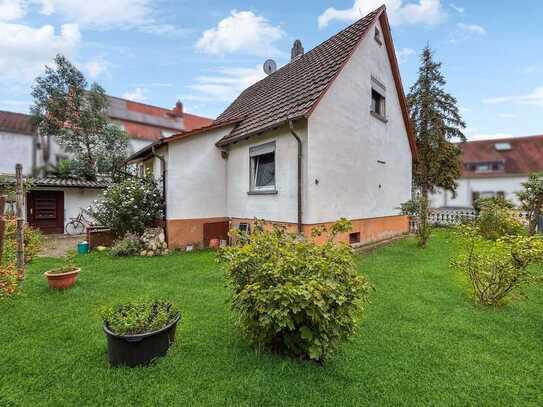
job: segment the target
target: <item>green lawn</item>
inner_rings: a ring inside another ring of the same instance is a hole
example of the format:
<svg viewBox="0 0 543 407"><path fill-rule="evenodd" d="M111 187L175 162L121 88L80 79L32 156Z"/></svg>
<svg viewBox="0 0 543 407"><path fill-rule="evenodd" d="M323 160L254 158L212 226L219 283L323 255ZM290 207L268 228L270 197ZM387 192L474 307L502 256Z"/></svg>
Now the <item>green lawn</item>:
<svg viewBox="0 0 543 407"><path fill-rule="evenodd" d="M229 310L222 272L216 264L212 252L203 252L156 258L113 259L102 253L79 257L82 270L77 286L65 292L50 292L41 272L58 264L55 259L38 259L32 263L22 293L13 299L0 303L0 405L178 405L233 405L237 406L318 405L543 405L543 288L531 289L527 300L513 302L498 310L476 307L467 293L467 282L448 267L452 243L449 233L440 230L433 238L428 249L420 250L410 238L362 257L360 267L376 288L359 333L351 342L342 347L334 359L323 367L252 350L239 336L235 327L235 319ZM125 301L142 296L160 296L174 300L184 313L178 329L178 341L167 356L146 368L109 368L106 361L106 343L99 316L100 305Z"/></svg>

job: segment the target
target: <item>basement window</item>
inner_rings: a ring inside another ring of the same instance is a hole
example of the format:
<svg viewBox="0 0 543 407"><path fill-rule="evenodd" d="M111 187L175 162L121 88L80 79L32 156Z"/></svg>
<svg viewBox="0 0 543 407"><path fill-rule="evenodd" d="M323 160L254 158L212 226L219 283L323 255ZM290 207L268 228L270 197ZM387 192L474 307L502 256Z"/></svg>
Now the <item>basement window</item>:
<svg viewBox="0 0 543 407"><path fill-rule="evenodd" d="M371 89L371 100L370 111L372 115L382 121L386 122L386 100L385 95L386 89L384 85L379 81L372 76L371 81L372 84Z"/></svg>
<svg viewBox="0 0 543 407"><path fill-rule="evenodd" d="M275 168L276 168L275 155L276 148L275 141L250 148L250 192L255 193L276 193L276 189Z"/></svg>
<svg viewBox="0 0 543 407"><path fill-rule="evenodd" d="M349 236L349 243L352 244L360 243L360 232L356 232L354 233L350 233Z"/></svg>

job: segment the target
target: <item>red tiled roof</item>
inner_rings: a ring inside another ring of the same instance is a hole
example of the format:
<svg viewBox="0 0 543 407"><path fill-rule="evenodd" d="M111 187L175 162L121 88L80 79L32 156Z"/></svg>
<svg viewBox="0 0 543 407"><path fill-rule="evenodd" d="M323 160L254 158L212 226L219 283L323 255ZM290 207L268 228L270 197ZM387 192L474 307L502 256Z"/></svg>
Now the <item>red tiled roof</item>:
<svg viewBox="0 0 543 407"><path fill-rule="evenodd" d="M211 125L213 123L213 119L208 118L188 113L184 113L183 116L185 131L189 131L203 127Z"/></svg>
<svg viewBox="0 0 543 407"><path fill-rule="evenodd" d="M295 119L308 116L346 63L367 32L379 18L383 28L389 59L392 66L405 124L410 140L410 144L413 154L416 155L415 142L410 128L409 117L406 104L385 10L382 6L322 43L305 54L243 91L233 103L219 116L217 120L226 120L236 118L244 119L230 133L216 144L222 146L246 138L251 135L279 125L290 119Z"/></svg>
<svg viewBox="0 0 543 407"><path fill-rule="evenodd" d="M462 164L462 177L471 178L503 176L510 174L526 174L543 171L543 135L502 139L483 140L467 142L460 145L462 152L462 160L463 164L472 163L493 163L504 162L503 170L498 171L478 172L466 168ZM495 145L500 143L507 143L511 145L511 150L497 150Z"/></svg>
<svg viewBox="0 0 543 407"><path fill-rule="evenodd" d="M0 131L4 131L13 133L33 135L34 133L34 127L31 122L31 116L25 114L5 111L0 111Z"/></svg>

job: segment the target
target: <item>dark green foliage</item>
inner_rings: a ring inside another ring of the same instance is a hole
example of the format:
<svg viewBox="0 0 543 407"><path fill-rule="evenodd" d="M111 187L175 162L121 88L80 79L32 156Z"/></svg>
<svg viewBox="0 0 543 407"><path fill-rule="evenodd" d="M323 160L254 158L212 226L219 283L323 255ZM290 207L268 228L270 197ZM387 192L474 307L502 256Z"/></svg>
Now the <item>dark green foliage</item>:
<svg viewBox="0 0 543 407"><path fill-rule="evenodd" d="M102 319L113 333L120 335L133 335L153 332L162 329L174 320L179 314L178 308L170 302L163 300L145 300L147 301L132 302L103 308L101 312Z"/></svg>
<svg viewBox="0 0 543 407"><path fill-rule="evenodd" d="M111 256L134 256L139 255L142 245L138 236L133 234L128 233L121 239L116 240L111 248L109 252Z"/></svg>
<svg viewBox="0 0 543 407"><path fill-rule="evenodd" d="M55 68L46 67L44 75L37 78L32 91L34 103L31 109L33 120L41 134L54 136L59 145L63 147L66 152L72 155L75 161L71 167L71 172L80 177L94 179L100 174L110 175L114 173L127 155L128 137L125 132L109 122L106 113L108 102L104 89L95 83L91 84L89 89L83 74L62 55L57 55L55 59Z"/></svg>
<svg viewBox="0 0 543 407"><path fill-rule="evenodd" d="M430 228L428 224L428 194L439 188L455 192L456 186L455 180L460 176L460 158L461 150L451 140L466 141L462 130L465 126L458 109L456 99L443 90L446 82L441 70L441 63L433 61L433 54L430 48L426 47L422 52L418 79L411 88L407 98L411 113L411 121L416 139L418 158L414 163L413 172L414 185L420 190L420 209L419 242L421 246L425 246L430 235Z"/></svg>
<svg viewBox="0 0 543 407"><path fill-rule="evenodd" d="M123 236L127 233L132 233L140 235L144 232L145 228L151 226L154 220L161 217L163 206L163 201L161 193L155 180L151 174L143 178L128 176L124 178L119 178L114 184L107 188L100 199L90 208L90 212L95 219L102 225L109 227L117 236Z"/></svg>
<svg viewBox="0 0 543 407"><path fill-rule="evenodd" d="M240 327L244 336L259 348L268 348L299 357L322 361L328 358L344 340L354 335L366 301L369 286L364 277L357 272L350 247L332 242L335 234L344 230L344 221L331 229L331 238L322 246L287 232L283 228L275 227L270 231L257 226L245 245L227 247L220 252L220 258L227 264L227 280L233 292L232 307L239 315Z"/></svg>
<svg viewBox="0 0 543 407"><path fill-rule="evenodd" d="M534 235L536 231L538 222L543 210L543 174L530 174L528 181L522 184L523 190L517 193L517 195L521 203L521 209L527 212L529 224L528 230L530 235Z"/></svg>

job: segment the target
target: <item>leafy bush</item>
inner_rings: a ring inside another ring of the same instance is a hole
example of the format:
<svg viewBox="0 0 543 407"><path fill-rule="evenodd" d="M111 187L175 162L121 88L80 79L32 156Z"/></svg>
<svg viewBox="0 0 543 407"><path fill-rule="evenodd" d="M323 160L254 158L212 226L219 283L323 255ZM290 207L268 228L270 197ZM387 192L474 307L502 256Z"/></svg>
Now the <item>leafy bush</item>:
<svg viewBox="0 0 543 407"><path fill-rule="evenodd" d="M160 217L162 213L163 203L162 197L156 182L152 176L148 176L144 178L130 177L119 180L107 189L104 193L102 198L93 205L90 209L92 216L101 224L108 227L118 236L123 236L127 233L134 233L139 234L143 233L146 227L151 226L154 220Z"/></svg>
<svg viewBox="0 0 543 407"><path fill-rule="evenodd" d="M18 277L15 268L12 264L9 264L4 266L0 265L0 299L10 296L14 294L17 288L18 282Z"/></svg>
<svg viewBox="0 0 543 407"><path fill-rule="evenodd" d="M142 245L138 236L137 235L128 233L124 238L115 241L109 252L111 256L134 256L138 255L141 249Z"/></svg>
<svg viewBox="0 0 543 407"><path fill-rule="evenodd" d="M528 232L522 223L517 212L512 209L514 205L502 198L491 198L478 201L479 212L479 216L476 223L480 233L485 239L494 240L509 235L524 235Z"/></svg>
<svg viewBox="0 0 543 407"><path fill-rule="evenodd" d="M148 300L146 301L135 302L108 307L103 308L101 313L103 321L113 333L120 335L133 335L157 331L171 323L179 315L179 311L173 303L163 300Z"/></svg>
<svg viewBox="0 0 543 407"><path fill-rule="evenodd" d="M458 234L461 244L461 253L453 262L453 266L467 276L471 283L476 301L483 305L501 305L508 295L518 291L523 287L543 280L543 276L536 273L533 269L528 267L532 262L540 260L543 255L543 241L537 237L517 236L508 236L492 240L487 239L480 234L476 226L472 225L463 225L458 228Z"/></svg>
<svg viewBox="0 0 543 407"><path fill-rule="evenodd" d="M350 229L350 223L344 220L331 228L328 241L320 246L309 240L287 232L284 228L276 226L271 230L265 230L259 222L251 235L240 236L247 244L223 248L219 252L219 259L227 264L227 280L233 292L231 306L240 316L239 322L242 333L250 342L260 348L264 347L296 356L321 361L327 359L336 349L340 343L355 333L358 322L368 295L369 285L363 276L358 274L351 248L346 245L333 243L336 234ZM314 236L320 234L322 230L314 230Z"/></svg>
<svg viewBox="0 0 543 407"><path fill-rule="evenodd" d="M17 243L16 240L16 219L10 216L6 221L4 248L2 262L5 264L16 263L16 258ZM25 225L24 232L24 243L25 247L24 250L25 263L30 262L41 250L43 239L43 235L38 229Z"/></svg>

